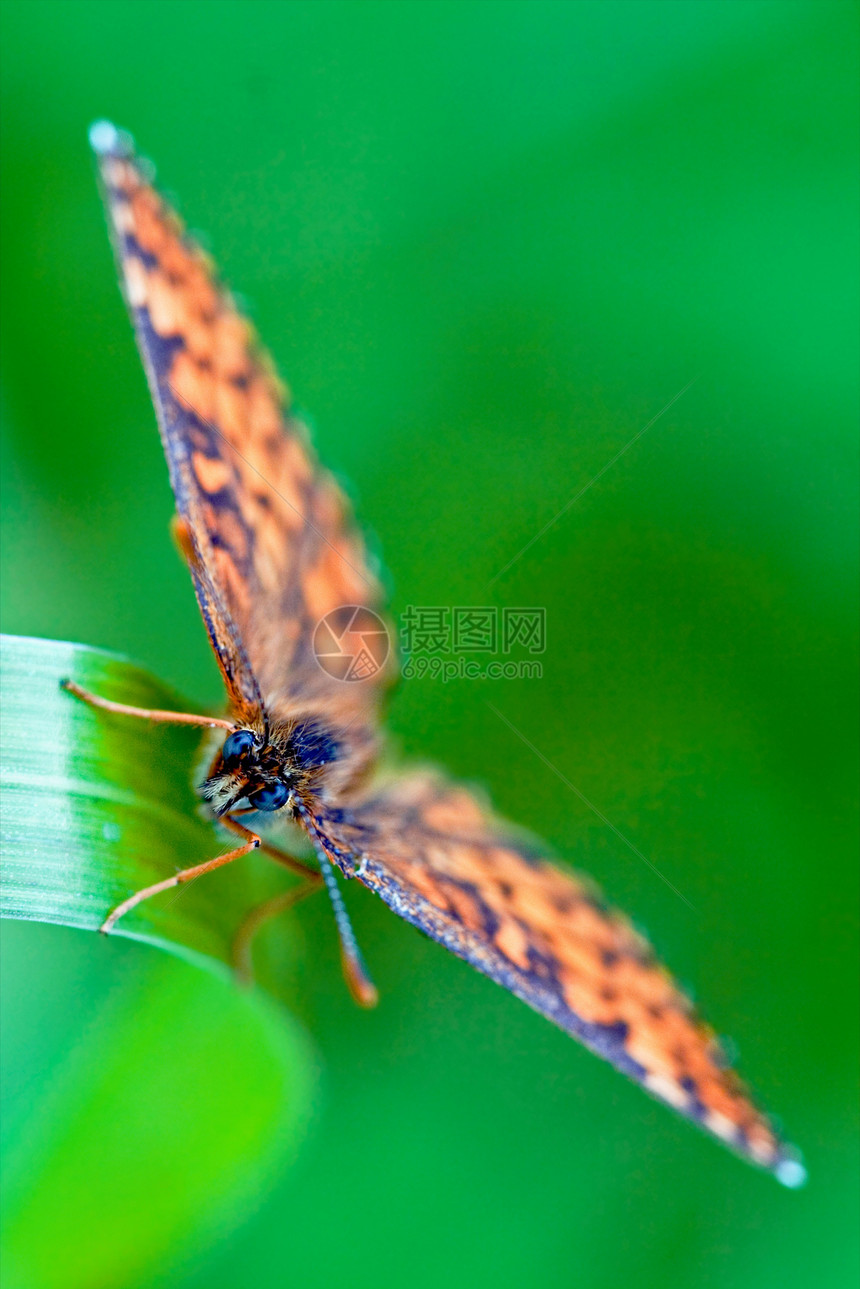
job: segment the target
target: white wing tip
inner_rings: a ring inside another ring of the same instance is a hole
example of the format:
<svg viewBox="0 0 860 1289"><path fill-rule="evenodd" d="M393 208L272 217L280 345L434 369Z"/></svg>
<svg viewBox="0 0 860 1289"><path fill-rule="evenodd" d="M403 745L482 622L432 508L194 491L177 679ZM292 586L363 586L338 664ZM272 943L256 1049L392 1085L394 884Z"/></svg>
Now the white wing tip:
<svg viewBox="0 0 860 1289"><path fill-rule="evenodd" d="M797 1189L803 1186L807 1179L807 1170L799 1159L787 1157L781 1160L775 1170L775 1175L778 1181L790 1189Z"/></svg>
<svg viewBox="0 0 860 1289"><path fill-rule="evenodd" d="M95 153L100 156L129 156L133 153L134 145L132 136L125 131L120 130L110 122L106 120L100 120L95 122L90 126L88 134L90 145Z"/></svg>

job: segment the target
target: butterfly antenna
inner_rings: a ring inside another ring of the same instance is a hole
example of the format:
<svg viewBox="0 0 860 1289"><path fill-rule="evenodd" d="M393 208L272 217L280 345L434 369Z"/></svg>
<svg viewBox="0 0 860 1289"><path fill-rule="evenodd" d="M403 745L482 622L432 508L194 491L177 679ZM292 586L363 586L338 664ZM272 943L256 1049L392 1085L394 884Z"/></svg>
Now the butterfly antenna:
<svg viewBox="0 0 860 1289"><path fill-rule="evenodd" d="M378 1001L378 992L364 963L332 865L316 829L308 818L310 833L318 859L323 880L332 905L337 930L340 942L343 973L350 993L357 1004L366 1008L375 1007Z"/></svg>
<svg viewBox="0 0 860 1289"><path fill-rule="evenodd" d="M324 853L318 852L322 876L331 902L340 941L342 965L347 985L353 998L360 1006L368 1008L374 1007L378 1000L378 992L369 975L355 937L347 911L330 861Z"/></svg>

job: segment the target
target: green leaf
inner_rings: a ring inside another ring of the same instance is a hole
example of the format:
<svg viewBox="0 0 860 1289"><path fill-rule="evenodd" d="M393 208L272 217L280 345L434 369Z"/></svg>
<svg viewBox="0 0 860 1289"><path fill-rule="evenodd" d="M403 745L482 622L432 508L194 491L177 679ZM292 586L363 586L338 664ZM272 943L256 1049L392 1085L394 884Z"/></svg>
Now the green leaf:
<svg viewBox="0 0 860 1289"><path fill-rule="evenodd" d="M261 994L247 995L204 973L155 960L147 973L113 989L106 1005L45 1083L34 1089L33 1103L5 1153L2 1216L5 1285L10 1289L85 1289L137 1284L146 1273L200 1252L235 1226L254 1208L294 1152L308 1119L313 1089L311 1050L301 1030Z"/></svg>
<svg viewBox="0 0 860 1289"><path fill-rule="evenodd" d="M145 902L118 925L115 934L146 941L213 970L208 974L154 959L120 985L105 967L107 1002L67 1054L59 1054L45 1081L29 1089L24 1111L5 1136L2 1217L6 1278L11 1289L66 1289L131 1284L236 1225L257 1202L295 1147L309 1115L314 1082L311 1044L294 1021L261 993L236 990L227 971L233 935L241 917L265 892L267 878L285 881L280 871L251 855L205 879ZM199 730L158 725L93 709L59 688L65 676L104 696L134 705L188 710L184 702L131 663L99 650L52 641L3 636L0 663L4 705L0 762L2 781L3 916L97 930L107 912L132 891L230 847L200 812L194 790L203 740Z"/></svg>
<svg viewBox="0 0 860 1289"><path fill-rule="evenodd" d="M0 653L0 681L5 699L0 760L4 800L0 837L4 866L1 915L97 930L108 912L132 892L230 848L236 841L203 817L193 786L205 774L205 750L213 732L148 722L95 709L59 688L65 676L109 699L142 707L190 710L184 701L130 662L101 650L61 642L4 636ZM118 923L113 933L140 939L218 969L230 962L232 938L245 912L288 878L255 856L247 856L224 869L142 903Z"/></svg>

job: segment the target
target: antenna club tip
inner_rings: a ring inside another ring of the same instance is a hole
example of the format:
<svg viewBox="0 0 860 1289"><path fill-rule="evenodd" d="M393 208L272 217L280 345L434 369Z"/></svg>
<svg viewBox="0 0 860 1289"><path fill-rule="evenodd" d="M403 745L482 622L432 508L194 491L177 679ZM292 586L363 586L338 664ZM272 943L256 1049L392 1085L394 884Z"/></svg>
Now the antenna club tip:
<svg viewBox="0 0 860 1289"><path fill-rule="evenodd" d="M364 982L359 989L352 989L352 995L355 1001L362 1009L369 1010L375 1009L379 1001L379 996L377 988L371 982Z"/></svg>
<svg viewBox="0 0 860 1289"><path fill-rule="evenodd" d="M362 1008L370 1010L377 1006L379 999L378 990L360 964L348 953L342 952L342 959L343 974L350 994L356 1004Z"/></svg>

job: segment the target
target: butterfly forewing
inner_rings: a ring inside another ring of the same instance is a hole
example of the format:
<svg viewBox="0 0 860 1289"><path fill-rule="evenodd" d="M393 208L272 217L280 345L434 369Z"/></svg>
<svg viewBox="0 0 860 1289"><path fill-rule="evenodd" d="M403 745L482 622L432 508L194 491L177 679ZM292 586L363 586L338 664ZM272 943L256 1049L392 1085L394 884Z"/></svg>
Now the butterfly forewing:
<svg viewBox="0 0 860 1289"><path fill-rule="evenodd" d="M495 820L473 794L427 771L401 777L344 816L318 820L334 859L348 876L355 873L398 914L535 1008L660 1098L753 1161L789 1176L797 1166L793 1154L783 1148L773 1127L731 1069L712 1031L698 1018L691 1004L656 958L649 944L622 916L607 907L590 881L543 860L535 843Z"/></svg>
<svg viewBox="0 0 860 1289"><path fill-rule="evenodd" d="M107 206L128 303L155 402L178 511L180 542L190 562L199 604L235 706L263 702L269 712L284 716L318 710L345 724L371 716L392 669L383 667L361 686L344 686L317 664L312 647L314 628L327 614L347 604L379 609L380 591L343 494L313 455L304 425L291 413L289 395L228 291L218 281L206 256L184 232L180 221L150 181L149 168L135 157L125 136L105 129L97 141Z"/></svg>

